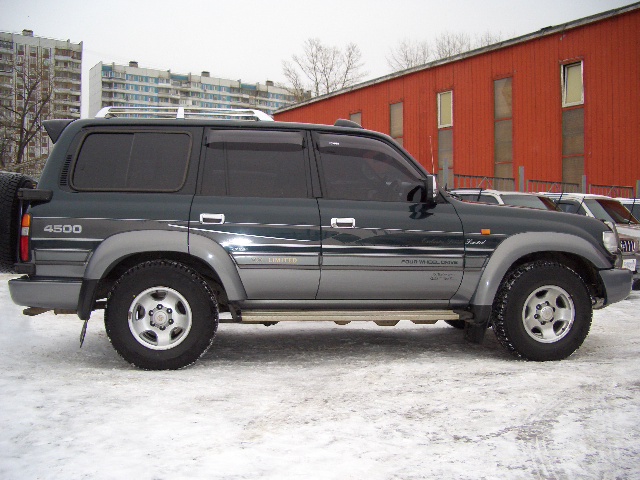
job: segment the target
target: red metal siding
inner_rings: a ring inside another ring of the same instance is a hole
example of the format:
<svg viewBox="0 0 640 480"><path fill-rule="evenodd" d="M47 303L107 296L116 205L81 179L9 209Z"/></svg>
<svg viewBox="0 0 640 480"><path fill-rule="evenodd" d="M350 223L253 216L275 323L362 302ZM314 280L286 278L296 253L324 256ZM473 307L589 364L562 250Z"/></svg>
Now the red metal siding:
<svg viewBox="0 0 640 480"><path fill-rule="evenodd" d="M583 61L585 132L585 173L589 184L634 186L640 175L640 69L640 8L599 21L573 28L389 80L302 106L276 115L276 120L333 124L337 118L349 118L350 113L361 112L364 128L389 133L389 105L402 100L404 111L404 147L431 171L432 159L437 169L437 92L453 90L454 116L453 137L454 147L454 173L461 175L494 176L494 133L493 80L512 76L513 98L513 174L517 181L519 166L525 167L525 178L558 182L562 180L562 116L561 69L563 64Z"/></svg>

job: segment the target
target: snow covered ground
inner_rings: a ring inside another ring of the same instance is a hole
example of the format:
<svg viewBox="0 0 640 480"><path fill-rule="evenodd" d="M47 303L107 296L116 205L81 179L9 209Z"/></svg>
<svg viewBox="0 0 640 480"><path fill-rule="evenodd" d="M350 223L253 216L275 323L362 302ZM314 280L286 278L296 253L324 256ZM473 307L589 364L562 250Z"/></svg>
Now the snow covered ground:
<svg viewBox="0 0 640 480"><path fill-rule="evenodd" d="M483 346L464 343L461 332L442 323L420 327L404 321L394 328L372 324L280 324L270 327L221 324L213 348L196 365L181 371L147 372L134 369L119 358L106 337L100 312L92 315L83 349L78 348L81 323L76 316L46 314L28 319L9 299L5 275L0 275L0 351L5 364L0 373L0 479L173 479L177 478L272 479L513 479L640 478L640 293L635 292L625 301L595 313L592 330L583 347L568 360L549 364L512 360L489 331Z"/></svg>

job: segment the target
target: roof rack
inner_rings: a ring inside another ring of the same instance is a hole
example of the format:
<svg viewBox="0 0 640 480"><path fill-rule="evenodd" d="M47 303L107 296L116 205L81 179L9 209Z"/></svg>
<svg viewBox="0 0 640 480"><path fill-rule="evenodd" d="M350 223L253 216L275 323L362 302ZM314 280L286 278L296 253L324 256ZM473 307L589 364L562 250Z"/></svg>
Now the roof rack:
<svg viewBox="0 0 640 480"><path fill-rule="evenodd" d="M269 115L259 110L249 109L202 108L198 107L157 107L153 106L149 107L125 107L109 106L103 108L96 114L95 118L115 118L122 117L129 118L133 116L143 118L159 118L174 119L197 118L208 118L232 120L274 121Z"/></svg>

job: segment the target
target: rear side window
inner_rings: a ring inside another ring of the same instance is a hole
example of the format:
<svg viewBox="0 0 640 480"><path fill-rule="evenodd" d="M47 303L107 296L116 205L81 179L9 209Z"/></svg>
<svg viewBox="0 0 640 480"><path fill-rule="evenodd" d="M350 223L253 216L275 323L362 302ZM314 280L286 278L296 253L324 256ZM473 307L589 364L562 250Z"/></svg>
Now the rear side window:
<svg viewBox="0 0 640 480"><path fill-rule="evenodd" d="M308 177L303 134L298 132L262 131L213 131L207 135L207 149L205 165L202 177L201 195L225 195L237 197L290 198L306 198L308 194Z"/></svg>
<svg viewBox="0 0 640 480"><path fill-rule="evenodd" d="M112 132L108 133L91 133L84 139L74 167L72 182L73 187L79 190L106 191L138 191L169 192L179 190L185 182L191 148L191 137L188 133L176 132Z"/></svg>

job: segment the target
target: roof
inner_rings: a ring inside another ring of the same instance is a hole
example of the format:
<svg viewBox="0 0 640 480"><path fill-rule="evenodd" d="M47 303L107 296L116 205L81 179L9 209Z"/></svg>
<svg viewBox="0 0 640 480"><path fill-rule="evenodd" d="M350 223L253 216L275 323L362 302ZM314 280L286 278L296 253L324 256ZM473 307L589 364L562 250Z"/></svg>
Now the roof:
<svg viewBox="0 0 640 480"><path fill-rule="evenodd" d="M327 94L323 95L277 110L275 114L289 111L330 98L385 82L411 74L479 55L509 47L536 39L604 20L636 10L640 8L640 2L600 13L555 26L549 26L532 33L517 37L456 55L386 75Z"/></svg>
<svg viewBox="0 0 640 480"><path fill-rule="evenodd" d="M596 194L574 193L570 193L566 192L562 193L557 193L539 192L548 197L555 199L581 199L579 200L586 199L601 199L616 200L613 198L608 196Z"/></svg>
<svg viewBox="0 0 640 480"><path fill-rule="evenodd" d="M531 195L538 196L542 194L531 192L509 191L489 189L478 188L472 187L474 188L458 188L450 190L450 192L459 194L470 193L476 194L480 193L484 194L509 195Z"/></svg>

